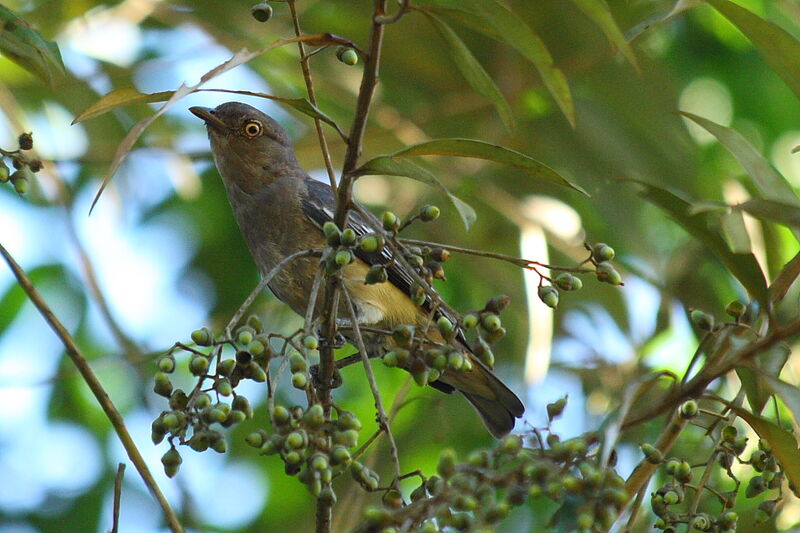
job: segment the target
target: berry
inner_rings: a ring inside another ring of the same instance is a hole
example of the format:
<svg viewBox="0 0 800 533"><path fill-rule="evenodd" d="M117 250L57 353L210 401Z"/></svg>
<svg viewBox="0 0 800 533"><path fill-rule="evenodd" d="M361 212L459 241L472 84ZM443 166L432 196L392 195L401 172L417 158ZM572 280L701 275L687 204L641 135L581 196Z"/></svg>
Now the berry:
<svg viewBox="0 0 800 533"><path fill-rule="evenodd" d="M19 135L18 140L19 146L21 150L31 150L33 147L33 141L31 133L23 133Z"/></svg>
<svg viewBox="0 0 800 533"><path fill-rule="evenodd" d="M436 220L440 215L440 210L437 206L433 205L425 205L420 211L420 220L427 222Z"/></svg>
<svg viewBox="0 0 800 533"><path fill-rule="evenodd" d="M596 243L592 248L592 255L595 261L599 263L610 261L615 257L615 252L613 248L604 243Z"/></svg>
<svg viewBox="0 0 800 533"><path fill-rule="evenodd" d="M538 289L538 295L540 299L543 303L549 307L553 308L557 307L559 300L559 295L558 291L555 287L551 286L540 286Z"/></svg>
<svg viewBox="0 0 800 533"><path fill-rule="evenodd" d="M266 1L257 4L251 7L251 16L258 21L263 23L269 21L272 16L273 12L272 8Z"/></svg>
<svg viewBox="0 0 800 533"><path fill-rule="evenodd" d="M350 66L357 64L358 60L358 54L354 49L350 47L341 46L337 49L336 54L337 58L343 63Z"/></svg>
<svg viewBox="0 0 800 533"><path fill-rule="evenodd" d="M395 231L399 226L399 218L393 212L388 211L383 213L382 218L382 222L383 228L389 231Z"/></svg>

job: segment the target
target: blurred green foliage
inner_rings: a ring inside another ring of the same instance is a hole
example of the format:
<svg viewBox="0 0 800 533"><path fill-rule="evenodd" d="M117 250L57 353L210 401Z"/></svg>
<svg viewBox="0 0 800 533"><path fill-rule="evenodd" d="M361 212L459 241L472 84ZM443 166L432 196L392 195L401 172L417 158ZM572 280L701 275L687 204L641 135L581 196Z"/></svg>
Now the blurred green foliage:
<svg viewBox="0 0 800 533"><path fill-rule="evenodd" d="M786 84L797 77L800 5L793 1L742 0L738 4L782 27L793 46L783 69L706 2L661 22L675 1L608 1L615 21L629 39L639 70L617 52L601 28L573 2L505 2L543 40L569 85L574 106L573 128L531 61L511 46L480 31L462 14L444 9L440 14L488 73L507 102L515 127L507 130L497 113L507 113L479 94L461 75L457 62L464 61L421 13L412 11L387 29L379 85L364 145L363 161L422 141L443 137L475 138L515 149L542 161L587 190L591 197L529 178L524 172L479 160L433 158L422 162L455 194L475 208L478 222L466 233L457 213L436 190L405 178L369 177L358 183L356 196L377 209L388 207L402 216L429 202L444 209L439 222L412 227L410 237L519 256L520 226L527 223L524 199L535 194L558 199L579 213L584 232L571 242L552 236L550 262L569 266L586 257L580 240L611 243L626 280L639 277L658 294L652 308L640 309L625 298L627 289L587 281L579 293L562 296L556 316L555 340L577 343L587 358L555 357L554 368L577 382L585 395L586 426L573 425L575 433L594 428L622 400L625 387L652 368L683 371L659 346L686 318L670 310L699 308L721 317L729 301L748 296L708 243L697 239L640 195L636 180L671 191L688 202L740 203L760 189L726 148L676 112L685 110L737 130L784 175L795 192L800 179L800 163L789 150L800 143L798 95ZM58 105L74 118L111 89L134 86L143 92L175 90L188 70L180 67L213 43L231 51L254 49L293 33L286 3L275 2L273 19L262 25L251 18L247 2L121 1L52 0L6 3L44 36L60 45L68 73L52 87L5 58L0 59L0 103L15 139L17 119L24 125L49 123L45 110ZM202 174L194 189L181 181L155 202L148 200L147 181L125 166L99 202L121 202L134 228L155 220L172 220L196 240L182 290L200 292L209 298L209 325L222 327L257 283L257 274L230 213L222 186L204 148L185 151L186 139L205 134L181 103L149 127L136 149L154 148L195 164ZM164 407L150 393L155 358L170 346L132 335L140 349L133 354L89 324L86 282L80 271L67 272L60 257L45 253L40 263L25 265L35 282L70 311L69 325L124 414L143 408L156 413ZM136 103L68 129L64 123L51 125L57 136L86 135L87 146L77 155L48 163L25 209L42 218L64 200L95 193L116 149L131 125L152 113L150 106ZM496 347L499 371L521 393L528 318L520 269L507 263L456 254L447 264L447 282L436 285L446 301L461 312L481 308L489 297L503 292L513 298L503 320L510 334ZM393 426L404 466L433 472L441 448L451 446L462 455L491 441L468 406L429 389L411 388L410 401L398 413ZM179 512L186 525L205 531L305 531L313 528L313 497L271 457L260 457L243 444L244 436L258 427L258 416L230 432L228 456L269 479L267 503L249 525L231 529L200 522L180 478L175 482L184 502ZM42 531L93 531L106 524L111 509L104 497L113 485L115 468L105 453L102 475L95 485L79 493L51 495L44 509L18 513L0 508L0 521L23 521ZM66 359L52 377L47 416L87 427L106 452L114 440L107 423ZM310 59L319 108L347 131L353 112L361 66L349 67L336 60L333 46ZM298 5L304 32L331 32L366 47L372 3L366 0L301 0ZM281 98L307 97L295 46L284 46L241 66ZM747 268L761 265L768 283L797 251L797 239L773 217L761 217L749 230L755 257ZM139 44L131 60L85 59L94 52L76 47L79 32L110 20L135 29ZM336 391L335 399L374 429L373 403L363 373L356 364L344 371L344 386ZM285 118L304 168L322 174L323 163L311 119L287 107ZM378 499L342 486L335 531L350 530L364 505ZM537 502L514 513L502 531L541 530L552 504ZM299 320L270 296L264 294L253 309L274 329L293 330ZM409 377L376 363L375 372L388 405ZM0 299L0 334L23 307L20 289L13 286ZM176 56L154 43L199 32L210 40ZM545 404L561 396L543 397L534 386L525 399L531 424L542 425ZM623 434L623 447L656 440L659 422ZM796 319L797 288L793 286L775 312L780 319ZM366 463L381 474L390 472L387 448L380 445ZM327 128L335 168L340 167L345 145ZM800 520L797 501L787 504L783 530ZM689 457L702 439L681 441L674 454ZM634 332L637 315L653 316L655 328ZM636 353L633 359L603 357L608 349ZM599 339L612 330L621 340L604 346ZM736 510L743 516L754 513L756 504L746 503ZM190 331L174 331L174 341L187 340ZM653 518L645 516L638 530L646 531ZM13 189L3 186L0 194L14 198ZM144 490L131 480L125 491ZM163 79L146 73L162 67ZM674 354L681 365L691 353ZM218 479L216 490L225 491L225 479ZM715 211L702 215L717 224ZM69 172L64 188L55 184ZM167 299L151 305L170 308Z"/></svg>

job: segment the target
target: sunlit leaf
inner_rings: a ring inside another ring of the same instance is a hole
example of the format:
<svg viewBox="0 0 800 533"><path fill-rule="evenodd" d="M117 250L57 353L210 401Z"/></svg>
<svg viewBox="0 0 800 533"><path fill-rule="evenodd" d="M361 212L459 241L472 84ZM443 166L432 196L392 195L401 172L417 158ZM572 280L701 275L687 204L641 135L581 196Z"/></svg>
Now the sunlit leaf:
<svg viewBox="0 0 800 533"><path fill-rule="evenodd" d="M695 7L701 4L701 0L677 0L674 6L668 11L664 12L660 12L652 16L647 18L628 30L625 36L628 41L633 41L646 31L678 15L687 10Z"/></svg>
<svg viewBox="0 0 800 533"><path fill-rule="evenodd" d="M57 44L46 40L24 20L20 18L7 8L0 4L0 53L23 68L35 74L52 85L55 77L64 75L64 67Z"/></svg>
<svg viewBox="0 0 800 533"><path fill-rule="evenodd" d="M472 27L492 38L499 36L507 44L513 47L535 66L548 90L572 126L575 127L575 111L571 92L565 75L555 64L553 58L545 44L537 34L517 16L497 0L422 0L419 4L433 7L465 11L478 16L486 21L487 25Z"/></svg>
<svg viewBox="0 0 800 533"><path fill-rule="evenodd" d="M745 34L769 65L784 81L792 90L800 99L800 43L797 39L777 25L761 18L743 7L728 0L705 0L725 17L744 34Z"/></svg>
<svg viewBox="0 0 800 533"><path fill-rule="evenodd" d="M658 186L637 180L633 180L642 187L641 196L663 210L689 233L703 243L731 272L748 291L755 298L762 302L766 301L767 291L766 280L757 261L752 253L744 254L737 254L732 252L723 238L717 231L711 229L711 224L713 217L706 213L691 214L691 204L674 193Z"/></svg>
<svg viewBox="0 0 800 533"><path fill-rule="evenodd" d="M731 250L737 254L747 254L752 252L752 248L750 238L746 229L742 212L733 210L729 213L723 214L720 219L722 230L729 245Z"/></svg>
<svg viewBox="0 0 800 533"><path fill-rule="evenodd" d="M785 382L772 375L762 375L764 381L768 386L784 403L791 412L795 422L800 421L800 388Z"/></svg>
<svg viewBox="0 0 800 533"><path fill-rule="evenodd" d="M595 24L599 26L608 39L638 71L639 69L635 54L622 33L615 21L608 5L605 0L572 0Z"/></svg>
<svg viewBox="0 0 800 533"><path fill-rule="evenodd" d="M494 105L506 127L511 131L514 127L514 119L509 104L494 82L457 34L441 19L430 12L426 12L427 16L451 47L454 55L453 60L470 86Z"/></svg>
<svg viewBox="0 0 800 533"><path fill-rule="evenodd" d="M437 188L445 194L457 210L468 230L477 218L473 208L454 195L428 170L408 160L391 156L381 156L368 161L355 172L359 175L388 175L408 177Z"/></svg>
<svg viewBox="0 0 800 533"><path fill-rule="evenodd" d="M800 229L800 205L785 203L784 202L755 198L734 206L733 209L744 211L759 219L770 220L790 227L796 229Z"/></svg>
<svg viewBox="0 0 800 533"><path fill-rule="evenodd" d="M718 139L734 156L745 169L765 198L776 201L800 207L800 202L793 189L782 175L776 171L768 161L737 131L688 112L681 112L681 114L701 126ZM794 228L794 235L800 240L800 229Z"/></svg>
<svg viewBox="0 0 800 533"><path fill-rule="evenodd" d="M72 121L73 125L88 119L102 115L119 107L135 103L148 103L159 102L168 100L174 93L174 91L166 91L154 93L141 93L132 87L124 87L115 90L105 95L82 112Z"/></svg>
<svg viewBox="0 0 800 533"><path fill-rule="evenodd" d="M475 158L497 162L517 168L537 179L550 183L571 188L589 197L585 190L546 165L520 152L486 142L470 139L450 138L452 139L439 139L416 144L382 157L405 157L435 155Z"/></svg>

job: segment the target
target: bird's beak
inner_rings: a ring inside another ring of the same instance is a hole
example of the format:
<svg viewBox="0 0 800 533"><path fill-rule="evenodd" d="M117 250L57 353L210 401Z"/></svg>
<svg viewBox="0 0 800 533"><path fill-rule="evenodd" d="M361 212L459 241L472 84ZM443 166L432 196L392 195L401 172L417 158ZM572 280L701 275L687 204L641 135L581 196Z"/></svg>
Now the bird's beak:
<svg viewBox="0 0 800 533"><path fill-rule="evenodd" d="M226 124L213 114L211 108L196 106L189 108L190 112L205 122L207 126L210 126L219 131L224 131L228 129Z"/></svg>

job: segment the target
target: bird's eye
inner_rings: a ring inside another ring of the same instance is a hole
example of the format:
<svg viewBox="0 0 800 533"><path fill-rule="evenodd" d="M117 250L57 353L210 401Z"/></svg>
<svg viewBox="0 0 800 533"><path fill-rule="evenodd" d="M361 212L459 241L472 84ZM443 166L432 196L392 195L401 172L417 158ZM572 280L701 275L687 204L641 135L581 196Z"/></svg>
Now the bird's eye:
<svg viewBox="0 0 800 533"><path fill-rule="evenodd" d="M258 136L262 134L263 130L263 125L259 122L254 120L246 123L243 129L244 132L248 137L253 138Z"/></svg>

